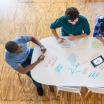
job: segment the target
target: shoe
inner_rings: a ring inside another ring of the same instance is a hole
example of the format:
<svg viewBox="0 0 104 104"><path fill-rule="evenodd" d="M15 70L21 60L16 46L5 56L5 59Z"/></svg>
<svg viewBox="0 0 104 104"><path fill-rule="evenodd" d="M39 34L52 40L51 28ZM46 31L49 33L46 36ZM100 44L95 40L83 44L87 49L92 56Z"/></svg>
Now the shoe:
<svg viewBox="0 0 104 104"><path fill-rule="evenodd" d="M43 96L44 94L43 88L42 87L38 87L37 90L39 96Z"/></svg>

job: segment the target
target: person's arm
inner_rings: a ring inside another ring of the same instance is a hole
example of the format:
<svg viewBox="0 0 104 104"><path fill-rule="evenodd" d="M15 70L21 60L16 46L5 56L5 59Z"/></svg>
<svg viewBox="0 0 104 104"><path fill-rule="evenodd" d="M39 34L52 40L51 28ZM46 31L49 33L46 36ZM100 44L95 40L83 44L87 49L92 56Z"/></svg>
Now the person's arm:
<svg viewBox="0 0 104 104"><path fill-rule="evenodd" d="M50 28L52 33L55 37L58 42L61 43L65 40L58 35L60 34L58 34L56 29L61 27L64 21L64 18L66 17L63 16L57 19L52 23L51 22Z"/></svg>
<svg viewBox="0 0 104 104"><path fill-rule="evenodd" d="M85 33L77 36L75 37L79 39L82 38L86 38L88 35Z"/></svg>
<svg viewBox="0 0 104 104"><path fill-rule="evenodd" d="M84 38L88 37L87 36L86 34L83 34L76 36L72 34L71 33L68 37L69 40L74 40Z"/></svg>
<svg viewBox="0 0 104 104"><path fill-rule="evenodd" d="M24 36L19 36L18 39L19 42L26 43L31 41L36 44L40 47L42 52L45 53L46 52L46 48L43 46L45 45L43 45L34 37L30 35L22 35Z"/></svg>
<svg viewBox="0 0 104 104"><path fill-rule="evenodd" d="M56 30L57 29L51 29L52 34L54 35L56 39L59 39L60 38Z"/></svg>
<svg viewBox="0 0 104 104"><path fill-rule="evenodd" d="M90 35L91 30L90 32L90 26L87 19L85 17L84 24L83 31L85 32L80 36L84 37L88 37L86 36Z"/></svg>
<svg viewBox="0 0 104 104"><path fill-rule="evenodd" d="M99 34L100 28L100 23L97 23L94 28L93 37L99 37L99 36L100 32Z"/></svg>
<svg viewBox="0 0 104 104"><path fill-rule="evenodd" d="M96 23L94 28L93 37L95 37L101 42L104 44L104 40L101 34L100 33L100 19L98 19L97 23Z"/></svg>
<svg viewBox="0 0 104 104"><path fill-rule="evenodd" d="M96 37L103 45L104 43L104 39L102 37L98 36Z"/></svg>
<svg viewBox="0 0 104 104"><path fill-rule="evenodd" d="M100 29L101 21L99 17L97 22L98 23L96 23L94 28L93 37L96 37L98 40L103 41L102 35L100 33Z"/></svg>
<svg viewBox="0 0 104 104"><path fill-rule="evenodd" d="M29 41L31 41L39 46L40 46L40 48L44 46L34 37L31 37L31 40Z"/></svg>
<svg viewBox="0 0 104 104"><path fill-rule="evenodd" d="M30 71L38 64L42 61L44 60L44 56L42 54L38 59L37 61L30 65L24 68L23 66L18 66L20 67L16 68L17 71L23 74L24 74Z"/></svg>
<svg viewBox="0 0 104 104"><path fill-rule="evenodd" d="M43 45L34 37L32 37L30 41L31 41L39 46L40 46L41 51L44 53L46 52L46 48L43 46L45 45Z"/></svg>
<svg viewBox="0 0 104 104"><path fill-rule="evenodd" d="M52 34L53 34L58 42L59 43L63 43L64 41L64 39L60 37L59 36L56 30L57 29L51 29Z"/></svg>

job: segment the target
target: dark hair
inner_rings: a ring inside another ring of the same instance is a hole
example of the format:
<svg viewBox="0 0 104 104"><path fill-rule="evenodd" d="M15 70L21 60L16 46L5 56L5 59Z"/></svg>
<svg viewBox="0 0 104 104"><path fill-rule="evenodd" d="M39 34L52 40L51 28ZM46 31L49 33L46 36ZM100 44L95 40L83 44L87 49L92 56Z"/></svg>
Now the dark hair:
<svg viewBox="0 0 104 104"><path fill-rule="evenodd" d="M12 53L15 53L16 49L18 46L18 44L16 42L12 41L8 41L5 46L6 50Z"/></svg>
<svg viewBox="0 0 104 104"><path fill-rule="evenodd" d="M68 20L74 21L75 19L79 17L79 13L78 9L74 7L69 7L71 8L67 8L65 12L65 16L66 16Z"/></svg>
<svg viewBox="0 0 104 104"><path fill-rule="evenodd" d="M100 26L101 32L104 32L104 17Z"/></svg>

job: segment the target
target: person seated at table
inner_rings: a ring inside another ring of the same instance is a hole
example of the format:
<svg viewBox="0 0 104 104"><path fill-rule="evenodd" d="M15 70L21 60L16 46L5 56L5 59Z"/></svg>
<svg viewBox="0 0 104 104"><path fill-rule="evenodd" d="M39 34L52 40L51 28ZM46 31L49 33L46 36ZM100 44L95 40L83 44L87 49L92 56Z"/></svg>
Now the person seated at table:
<svg viewBox="0 0 104 104"><path fill-rule="evenodd" d="M31 41L39 46L43 54L45 53L46 49L36 38L28 35L23 35L25 36L17 36L14 40L10 41L8 41L5 45L6 50L5 57L6 62L14 69L20 73L25 74L27 74L32 80L37 89L38 94L41 96L43 96L44 92L41 84L37 82L31 77L31 73L30 71L38 64L42 61L44 60L44 55L41 55L37 60L37 61L31 64L31 59L33 51L33 48L28 47L27 44L27 43Z"/></svg>
<svg viewBox="0 0 104 104"><path fill-rule="evenodd" d="M104 15L101 15L96 17L96 22L93 35L95 37L99 40L104 44Z"/></svg>
<svg viewBox="0 0 104 104"><path fill-rule="evenodd" d="M52 32L52 33L56 38L59 43L61 43L65 40L59 36L56 30L56 29L61 27L61 32L62 36L68 36L69 41L70 40L73 40L85 37L90 34L90 29L89 24L87 18L79 14L79 10L78 12L77 8L73 7L69 7L71 8L67 8L65 12L65 16L62 16L54 21L55 22L51 23L50 28Z"/></svg>

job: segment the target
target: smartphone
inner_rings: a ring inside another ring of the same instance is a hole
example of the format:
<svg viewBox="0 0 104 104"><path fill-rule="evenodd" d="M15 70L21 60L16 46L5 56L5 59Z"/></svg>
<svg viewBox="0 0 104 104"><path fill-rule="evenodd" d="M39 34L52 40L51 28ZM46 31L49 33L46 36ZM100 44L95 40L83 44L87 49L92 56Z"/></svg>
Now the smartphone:
<svg viewBox="0 0 104 104"><path fill-rule="evenodd" d="M103 63L104 61L104 59L101 55L91 61L91 64L95 67L96 67Z"/></svg>

